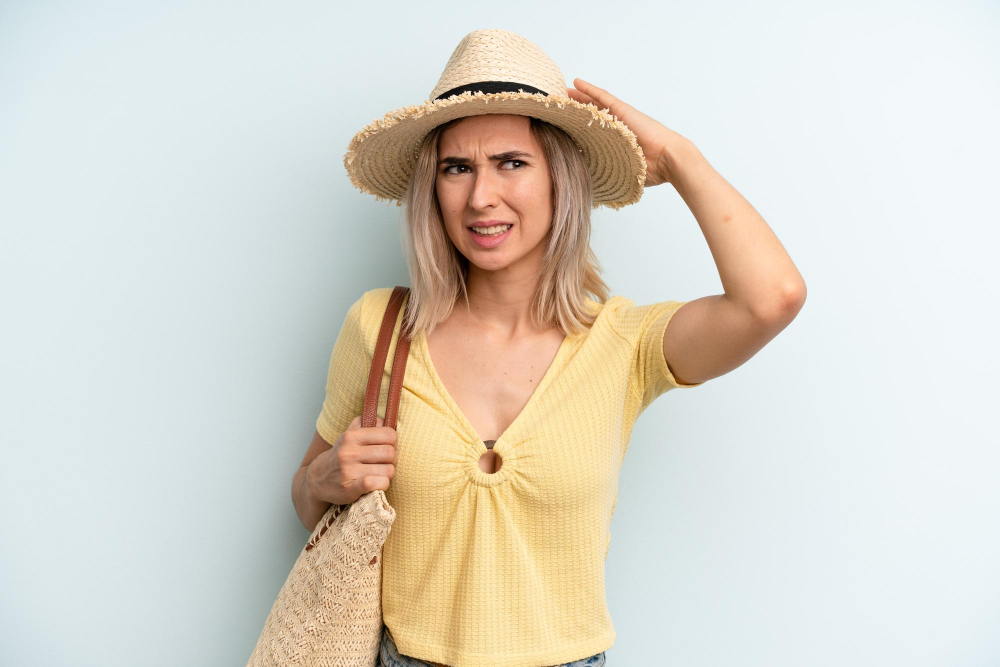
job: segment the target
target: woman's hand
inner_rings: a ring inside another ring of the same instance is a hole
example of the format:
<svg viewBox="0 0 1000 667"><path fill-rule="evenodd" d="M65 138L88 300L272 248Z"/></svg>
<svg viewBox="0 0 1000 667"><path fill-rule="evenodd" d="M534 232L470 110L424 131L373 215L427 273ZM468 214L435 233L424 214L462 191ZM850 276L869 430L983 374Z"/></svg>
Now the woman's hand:
<svg viewBox="0 0 1000 667"><path fill-rule="evenodd" d="M642 150L647 164L645 187L653 186L668 182L674 182L668 158L671 149L685 143L691 143L686 138L612 95L608 92L577 77L573 83L578 88L567 88L568 97L577 101L594 104L602 109L607 109L633 131Z"/></svg>
<svg viewBox="0 0 1000 667"><path fill-rule="evenodd" d="M394 475L396 458L396 429L384 426L384 418L376 416L376 427L361 428L361 416L357 416L332 447L315 458L306 469L306 482L309 496L333 504L343 505L352 503L363 495L376 489L387 490Z"/></svg>

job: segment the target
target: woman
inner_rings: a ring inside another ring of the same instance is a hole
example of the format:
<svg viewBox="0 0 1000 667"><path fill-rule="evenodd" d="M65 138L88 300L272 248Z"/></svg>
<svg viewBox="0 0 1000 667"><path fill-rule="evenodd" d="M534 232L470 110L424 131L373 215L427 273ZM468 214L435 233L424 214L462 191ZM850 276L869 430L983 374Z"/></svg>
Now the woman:
<svg viewBox="0 0 1000 667"><path fill-rule="evenodd" d="M468 34L455 50L429 102L393 112L357 134L344 160L355 186L405 206L404 244L412 284L405 316L413 333L396 427L359 428L364 389L381 318L392 287L369 290L350 307L333 349L324 404L314 438L293 481L293 502L304 525L311 530L331 503L345 504L380 488L398 513L382 552L383 665L490 665L494 666L601 665L616 636L605 601L604 572L619 472L637 416L669 389L696 387L741 365L788 325L806 298L803 279L761 216L714 170L690 141L596 86L576 78L575 89L565 87L561 72L538 47L513 33L487 29ZM670 182L701 224L726 292L686 302L670 300L644 306L609 294L589 245L590 211L595 204L618 208L638 201L643 188Z"/></svg>

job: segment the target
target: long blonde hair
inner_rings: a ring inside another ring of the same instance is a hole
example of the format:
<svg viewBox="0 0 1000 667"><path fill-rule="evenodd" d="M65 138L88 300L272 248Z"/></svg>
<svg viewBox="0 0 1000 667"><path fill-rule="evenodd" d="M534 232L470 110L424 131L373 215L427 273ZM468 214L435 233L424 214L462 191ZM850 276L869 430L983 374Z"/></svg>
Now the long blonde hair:
<svg viewBox="0 0 1000 667"><path fill-rule="evenodd" d="M556 326L567 336L591 327L597 315L585 305L589 293L601 304L607 301L610 289L600 276L602 269L590 246L592 191L590 175L579 149L568 134L549 123L530 116L530 129L534 138L542 147L548 161L553 189L553 216L540 278L531 305L531 319L536 327ZM450 313L461 293L468 308L467 277L470 263L455 247L446 233L436 192L437 148L440 134L460 118L438 126L424 138L402 205L400 234L411 282L410 301L406 325L414 333L422 329L429 335Z"/></svg>

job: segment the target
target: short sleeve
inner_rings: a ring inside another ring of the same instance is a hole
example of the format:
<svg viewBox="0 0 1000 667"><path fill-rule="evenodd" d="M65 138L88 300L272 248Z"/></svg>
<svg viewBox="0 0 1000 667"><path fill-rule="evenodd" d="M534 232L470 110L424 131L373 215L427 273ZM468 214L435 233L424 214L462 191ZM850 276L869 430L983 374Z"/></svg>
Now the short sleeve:
<svg viewBox="0 0 1000 667"><path fill-rule="evenodd" d="M364 343L362 324L362 310L364 299L364 294L349 309L336 339L330 359L324 401L316 423L316 430L330 444L334 443L347 429L353 419L362 413L370 363Z"/></svg>
<svg viewBox="0 0 1000 667"><path fill-rule="evenodd" d="M687 301L670 300L645 306L632 307L631 315L639 319L635 353L633 360L632 381L639 397L639 413L646 409L657 397L674 388L691 388L699 386L705 383L683 384L675 379L667 363L663 353L663 338L667 327L673 316Z"/></svg>

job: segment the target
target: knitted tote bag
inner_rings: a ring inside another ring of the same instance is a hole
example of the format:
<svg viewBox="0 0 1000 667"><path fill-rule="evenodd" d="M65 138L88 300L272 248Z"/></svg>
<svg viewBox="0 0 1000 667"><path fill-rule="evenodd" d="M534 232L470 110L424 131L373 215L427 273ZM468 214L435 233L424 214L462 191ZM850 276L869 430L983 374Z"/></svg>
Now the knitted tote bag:
<svg viewBox="0 0 1000 667"><path fill-rule="evenodd" d="M395 518L395 511L389 504L383 490L374 490L348 505L332 505L323 516L294 564L269 613L256 646L249 659L248 667L274 667L292 665L307 667L376 667L383 628L381 609L381 551ZM385 361L401 303L409 292L408 288L396 286L386 308L369 373L361 422L362 427L375 427ZM394 428L410 341L403 331L404 319L397 341L390 378L384 425Z"/></svg>

